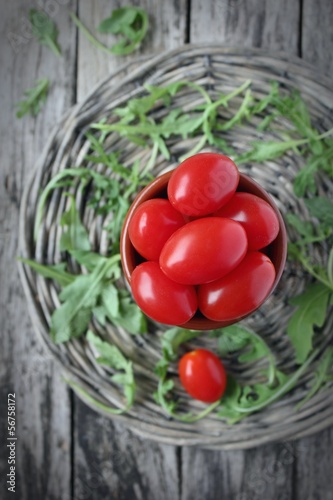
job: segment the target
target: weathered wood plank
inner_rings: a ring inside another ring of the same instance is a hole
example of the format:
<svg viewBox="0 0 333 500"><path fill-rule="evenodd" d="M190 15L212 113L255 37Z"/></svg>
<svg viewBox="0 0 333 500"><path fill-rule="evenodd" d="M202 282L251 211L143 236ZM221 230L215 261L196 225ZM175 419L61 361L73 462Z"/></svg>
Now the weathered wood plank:
<svg viewBox="0 0 333 500"><path fill-rule="evenodd" d="M55 2L52 16L58 25L61 33L59 40L63 49L63 56L57 59L46 47L42 47L32 38L29 30L28 13L30 6L22 1L7 3L1 10L0 31L2 35L1 54L1 98L0 135L2 142L0 153L1 179L0 187L1 231L0 258L1 346L0 350L1 404L1 433L4 444L7 436L6 414L7 394L15 392L16 396L16 499L69 499L71 490L70 435L70 403L69 392L62 380L59 372L33 332L17 271L16 263L19 204L24 186L37 158L47 139L50 130L73 100L75 48L74 30L69 22L67 8ZM50 78L51 86L48 101L37 119L26 116L20 120L15 117L14 103L20 100L25 89L32 87L38 78ZM8 447L1 446L1 498L13 498L13 494L8 492L6 483Z"/></svg>
<svg viewBox="0 0 333 500"><path fill-rule="evenodd" d="M137 437L121 425L98 415L82 402L77 400L75 416L75 469L74 498L81 499L98 500L102 498L112 498L122 500L132 499L143 500L177 500L179 479L174 447L155 443Z"/></svg>
<svg viewBox="0 0 333 500"><path fill-rule="evenodd" d="M101 499L107 497L121 499L167 499L178 500L178 460L176 447L159 445L136 437L122 426L94 413L75 397L75 437L74 456L75 498ZM134 61L141 55L174 47L184 42L186 18L185 10L186 2L159 2L155 0L140 1L140 7L145 8L148 13L150 22L150 30L141 48L135 54L125 57L118 57L106 54L90 44L83 34L79 32L77 90L78 102L90 91L97 82L129 61ZM94 2L80 2L78 16L89 30L96 35L96 28L100 22L111 14L112 9L116 7L115 3L111 4L108 0ZM113 43L112 37L97 35L98 39L109 46ZM117 6L128 5L125 1L117 2Z"/></svg>
<svg viewBox="0 0 333 500"><path fill-rule="evenodd" d="M191 7L190 42L197 43L206 41L219 43L223 45L228 45L252 47L263 47L275 50L285 50L292 54L297 54L299 41L299 24L300 2L285 0L249 0L245 1L233 0L224 0L205 2L198 0L192 0Z"/></svg>
<svg viewBox="0 0 333 500"><path fill-rule="evenodd" d="M294 490L294 500L306 499L317 500L331 500L333 488L333 477L332 473L333 467L333 429L332 427L319 433L299 441L295 443L294 451L295 455Z"/></svg>
<svg viewBox="0 0 333 500"><path fill-rule="evenodd" d="M333 78L333 31L332 27L333 19L333 2L329 0L303 0L302 19L302 32L301 55L305 60L313 64L322 72Z"/></svg>
<svg viewBox="0 0 333 500"><path fill-rule="evenodd" d="M236 500L257 500L265 498L277 498L281 500L288 500L292 498L292 475L293 471L289 445L281 443L274 445L268 445L252 449L245 452L241 450L224 452L184 448L182 455L182 500L194 500L202 498L216 499L225 498Z"/></svg>

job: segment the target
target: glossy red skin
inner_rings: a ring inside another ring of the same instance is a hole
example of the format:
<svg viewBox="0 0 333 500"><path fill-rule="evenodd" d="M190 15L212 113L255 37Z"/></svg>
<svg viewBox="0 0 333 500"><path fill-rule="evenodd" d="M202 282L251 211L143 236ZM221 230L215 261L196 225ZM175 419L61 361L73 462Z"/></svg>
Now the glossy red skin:
<svg viewBox="0 0 333 500"><path fill-rule="evenodd" d="M180 360L178 370L181 383L190 396L201 401L208 403L212 403L219 400L225 391L227 382L227 376L223 365L218 357L210 351L203 349L199 349L186 353Z"/></svg>
<svg viewBox="0 0 333 500"><path fill-rule="evenodd" d="M272 288L276 274L274 266L270 259L263 253L257 251L248 253L239 266L221 279L215 281L198 287L198 296L199 308L204 315L211 320L222 321L237 320L258 308L265 300L268 296Z"/></svg>
<svg viewBox="0 0 333 500"><path fill-rule="evenodd" d="M168 185L168 197L172 205L180 212L186 215L196 217L211 214L217 210L230 200L237 188L239 181L239 172L237 167L231 159L226 156L215 153L200 153L188 158L177 167L170 178Z"/></svg>
<svg viewBox="0 0 333 500"><path fill-rule="evenodd" d="M247 237L244 229L238 222L218 217L207 217L191 221L176 231L168 240L162 250L159 261L162 270L169 278L179 283L195 285L209 282L220 278L231 271L242 261L247 251Z"/></svg>
<svg viewBox="0 0 333 500"><path fill-rule="evenodd" d="M135 301L145 314L156 321L167 324L174 325L181 325L191 319L197 309L197 297L195 289L193 286L179 284L169 279L161 270L157 262L148 261L141 264L134 269L131 278L131 283L132 293Z"/></svg>
<svg viewBox="0 0 333 500"><path fill-rule="evenodd" d="M147 201L138 206L131 219L128 227L130 240L134 247L144 259L158 261L162 249L165 243L174 232L185 224L185 219L179 212L175 210L167 199L159 198L155 198Z"/></svg>
<svg viewBox="0 0 333 500"><path fill-rule="evenodd" d="M258 250L267 246L274 241L278 234L279 230L279 223L277 215L271 206L264 200L253 194L242 192L237 192L226 205L217 211L214 215L233 219L241 223L247 233L249 250Z"/></svg>

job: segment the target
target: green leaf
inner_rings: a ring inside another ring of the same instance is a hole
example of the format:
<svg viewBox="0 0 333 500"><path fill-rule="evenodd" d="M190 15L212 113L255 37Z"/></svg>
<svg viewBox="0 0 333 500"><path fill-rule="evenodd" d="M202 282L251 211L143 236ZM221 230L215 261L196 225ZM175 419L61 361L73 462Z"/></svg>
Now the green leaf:
<svg viewBox="0 0 333 500"><path fill-rule="evenodd" d="M312 340L314 333L314 326L322 327L325 322L328 304L331 292L327 287L319 283L316 283L309 286L304 293L290 300L291 304L297 307L297 309L289 321L287 328L287 333L292 343L295 350L296 359L297 363L302 364L307 358L312 349Z"/></svg>
<svg viewBox="0 0 333 500"><path fill-rule="evenodd" d="M306 221L302 219L297 215L293 213L287 213L286 216L287 221L299 234L302 238L302 243L312 242L316 237L313 224L309 221Z"/></svg>
<svg viewBox="0 0 333 500"><path fill-rule="evenodd" d="M78 263L86 268L90 272L94 270L96 266L100 265L107 262L108 258L98 253L84 250L77 250L72 248L69 253ZM112 272L117 280L120 274L120 269L119 274L115 274L115 267Z"/></svg>
<svg viewBox="0 0 333 500"><path fill-rule="evenodd" d="M276 365L275 358L270 348L262 337L252 330L246 328L239 324L235 324L212 332L212 335L218 338L218 351L221 356L224 356L230 353L238 352L238 359L239 363L254 363L263 358L266 358L268 362L268 368L265 370L261 370L267 375L267 385L272 386L276 380Z"/></svg>
<svg viewBox="0 0 333 500"><path fill-rule="evenodd" d="M55 24L51 19L46 13L40 10L34 9L30 9L29 14L29 18L32 28L32 34L36 37L40 44L46 45L55 55L60 56L61 54L61 50L57 40L58 34L58 30Z"/></svg>
<svg viewBox="0 0 333 500"><path fill-rule="evenodd" d="M247 331L242 326L238 325L231 325L227 327L213 331L211 335L217 338L217 349L219 353L222 357L235 352L239 351L249 344L250 340L250 336Z"/></svg>
<svg viewBox="0 0 333 500"><path fill-rule="evenodd" d="M307 394L296 407L298 411L302 406L303 406L320 390L323 385L329 381L333 379L332 369L333 363L333 346L328 346L326 350L321 358L318 363L318 365L313 377L311 388Z"/></svg>
<svg viewBox="0 0 333 500"><path fill-rule="evenodd" d="M289 380L289 376L280 371L276 371L276 383L274 387L272 387L267 384L255 384L248 386L244 387L242 394L239 400L239 404L242 408L242 410L252 410L254 405L262 407L266 405L267 400L269 400L276 395L277 389L280 390L283 385Z"/></svg>
<svg viewBox="0 0 333 500"><path fill-rule="evenodd" d="M119 313L117 316L113 316L111 319L115 324L120 326L126 329L129 333L134 334L141 334L147 332L147 322L145 316L141 310L133 300L129 294L126 290L119 290Z"/></svg>
<svg viewBox="0 0 333 500"><path fill-rule="evenodd" d="M305 199L304 201L311 215L317 218L324 229L329 229L331 232L333 229L333 202L325 196L312 197L314 198Z"/></svg>
<svg viewBox="0 0 333 500"><path fill-rule="evenodd" d="M129 409L133 405L136 387L134 377L132 362L126 359L126 358L118 347L102 340L90 330L87 333L87 339L96 349L100 355L97 359L98 363L104 365L108 366L120 372L112 375L111 379L116 383L123 386L124 394L126 398L127 404L124 411Z"/></svg>
<svg viewBox="0 0 333 500"><path fill-rule="evenodd" d="M109 318L111 319L119 316L119 310L120 306L119 302L118 291L113 283L109 283L108 285L104 287L101 296L103 305Z"/></svg>
<svg viewBox="0 0 333 500"><path fill-rule="evenodd" d="M60 343L68 341L72 337L76 338L82 335L88 328L89 323L91 319L93 309L96 307L104 286L103 281L118 264L119 255L110 258L106 263L103 262L95 268L92 273L85 275L78 275L73 282L65 287L62 291L59 297L62 302L59 308L54 311L51 320L51 336L56 343Z"/></svg>
<svg viewBox="0 0 333 500"><path fill-rule="evenodd" d="M315 161L311 158L296 175L293 182L293 189L295 194L299 197L303 197L307 193L316 194L316 182L314 174L319 169L319 163Z"/></svg>
<svg viewBox="0 0 333 500"><path fill-rule="evenodd" d="M42 79L37 81L34 87L27 89L24 93L25 98L17 103L16 106L18 110L15 117L20 118L27 114L35 116L39 113L46 100L48 94L49 86L49 79Z"/></svg>
<svg viewBox="0 0 333 500"><path fill-rule="evenodd" d="M129 54L135 50L140 44L146 35L148 28L148 15L142 8L132 7L123 7L113 10L111 16L100 23L98 31L102 33L108 33L117 35L120 37L120 41L109 50L116 55L124 55Z"/></svg>
<svg viewBox="0 0 333 500"><path fill-rule="evenodd" d="M221 399L220 404L217 410L217 416L221 418L226 419L229 424L235 423L242 419L245 415L235 408L239 405L239 402L243 391L243 387L239 384L235 378L229 375L227 381L227 385L226 390L224 394Z"/></svg>
<svg viewBox="0 0 333 500"><path fill-rule="evenodd" d="M253 161L259 163L267 161L273 160L281 156L288 151L292 149L298 154L301 154L297 149L297 147L308 142L306 139L304 140L293 140L277 142L278 141L255 141L251 143L253 149L237 157L236 163L240 164L241 163Z"/></svg>
<svg viewBox="0 0 333 500"><path fill-rule="evenodd" d="M47 184L40 195L39 198L36 212L34 228L34 238L36 241L39 228L40 227L47 200L53 190L63 186L64 181L73 178L86 178L90 173L89 169L85 168L71 168L60 171L56 174Z"/></svg>
<svg viewBox="0 0 333 500"><path fill-rule="evenodd" d="M176 358L180 345L189 341L199 336L202 333L199 331L195 331L191 330L183 329L179 327L175 327L169 329L165 331L161 339L161 343L162 347L163 355L168 361L174 360Z"/></svg>
<svg viewBox="0 0 333 500"><path fill-rule="evenodd" d="M66 263L61 263L53 265L44 265L32 260L24 258L18 258L19 261L24 263L24 264L28 265L35 271L42 276L46 278L51 279L57 282L62 287L68 285L74 281L75 276L71 274L66 271Z"/></svg>
<svg viewBox="0 0 333 500"><path fill-rule="evenodd" d="M66 230L61 234L60 245L60 251L90 251L90 244L88 234L86 230L81 221L80 215L76 208L75 203L75 199L72 197L70 207L67 211L63 213L60 220L60 225Z"/></svg>

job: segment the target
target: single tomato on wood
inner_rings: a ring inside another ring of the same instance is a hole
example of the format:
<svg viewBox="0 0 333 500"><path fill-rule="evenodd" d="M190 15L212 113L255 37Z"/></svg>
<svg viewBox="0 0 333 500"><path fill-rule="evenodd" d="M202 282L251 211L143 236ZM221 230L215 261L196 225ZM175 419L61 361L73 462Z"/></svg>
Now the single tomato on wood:
<svg viewBox="0 0 333 500"><path fill-rule="evenodd" d="M208 403L212 403L219 400L225 391L227 382L227 374L221 361L215 354L208 350L204 349L197 349L187 353L180 359L178 370L181 383L190 396L201 401Z"/></svg>
<svg viewBox="0 0 333 500"><path fill-rule="evenodd" d="M249 250L259 250L269 245L277 237L279 230L279 220L273 208L264 200L253 194L242 192L237 192L226 205L217 211L214 215L232 219L241 223L247 234Z"/></svg>
<svg viewBox="0 0 333 500"><path fill-rule="evenodd" d="M158 261L160 253L165 243L172 234L178 229L185 224L185 218L176 210L175 210L167 199L159 198L155 198L144 202L136 209L129 224L129 236L132 244L139 254L146 259Z"/></svg>
<svg viewBox="0 0 333 500"><path fill-rule="evenodd" d="M270 259L263 253L257 251L248 253L239 265L232 271L222 278L213 282L201 285L198 289L198 296L199 308L204 315L208 318L217 321L226 321L239 319L258 308L268 296L272 288L276 274L274 266Z"/></svg>
<svg viewBox="0 0 333 500"><path fill-rule="evenodd" d="M245 230L239 223L232 220L218 217L207 217L192 221L180 228L168 239L161 252L159 261L162 271L171 279L179 283L195 285L209 282L220 278L234 269L243 259L247 251L247 239Z"/></svg>
<svg viewBox="0 0 333 500"><path fill-rule="evenodd" d="M180 212L186 215L195 217L207 215L216 211L231 199L237 188L239 181L239 172L237 167L231 159L227 156L215 153L200 153L190 157L185 160L176 168L171 177L168 184L168 197L172 205Z"/></svg>
<svg viewBox="0 0 333 500"><path fill-rule="evenodd" d="M134 270L131 277L131 287L134 299L145 314L156 321L167 324L174 325L180 325L187 322L195 313L197 309L197 295L194 287L189 285L183 285L170 280L161 270L157 262L151 261L147 261L137 266Z"/></svg>

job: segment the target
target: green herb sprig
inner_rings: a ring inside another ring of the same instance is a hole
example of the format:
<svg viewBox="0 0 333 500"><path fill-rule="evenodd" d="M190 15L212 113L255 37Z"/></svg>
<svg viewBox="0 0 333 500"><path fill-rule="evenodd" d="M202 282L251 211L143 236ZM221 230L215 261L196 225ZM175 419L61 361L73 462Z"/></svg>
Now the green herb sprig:
<svg viewBox="0 0 333 500"><path fill-rule="evenodd" d="M105 34L113 34L120 38L119 42L114 44L110 49L101 42L87 29L79 18L72 12L71 17L74 23L93 45L105 52L109 54L113 54L121 56L128 55L138 48L145 37L147 33L149 23L147 14L145 10L138 7L131 6L118 8L113 10L111 16L103 20L98 27L98 32Z"/></svg>
<svg viewBox="0 0 333 500"><path fill-rule="evenodd" d="M58 30L55 24L49 16L44 12L40 10L36 9L30 9L29 14L29 18L31 25L33 34L37 39L39 43L46 46L57 56L61 56L61 49L57 40L58 36Z"/></svg>
<svg viewBox="0 0 333 500"><path fill-rule="evenodd" d="M41 79L36 82L35 86L29 89L25 90L24 95L25 98L18 102L16 105L18 109L16 115L17 118L22 118L24 115L29 114L33 116L37 116L45 102L48 94L49 86L49 79Z"/></svg>

